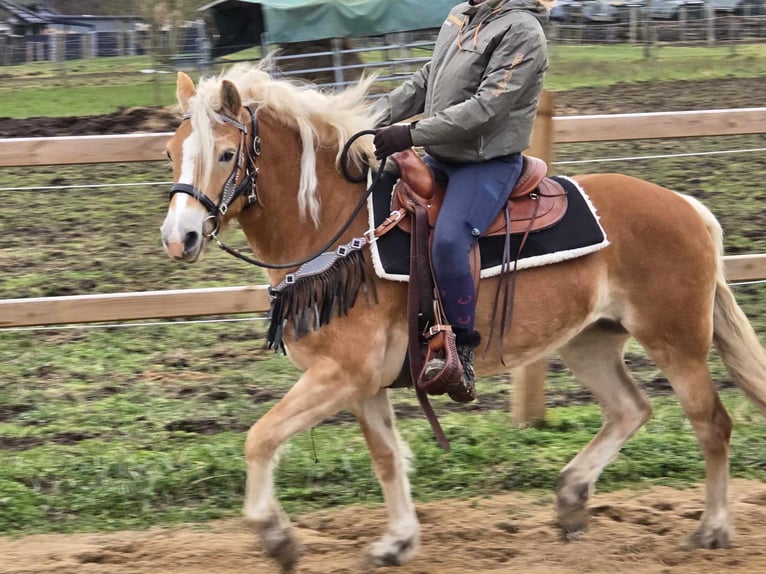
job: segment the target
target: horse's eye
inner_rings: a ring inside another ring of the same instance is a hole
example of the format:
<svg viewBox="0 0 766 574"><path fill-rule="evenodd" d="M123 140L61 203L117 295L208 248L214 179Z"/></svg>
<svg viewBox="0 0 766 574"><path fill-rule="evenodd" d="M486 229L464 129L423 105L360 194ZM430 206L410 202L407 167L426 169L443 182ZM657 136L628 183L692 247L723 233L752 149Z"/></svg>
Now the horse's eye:
<svg viewBox="0 0 766 574"><path fill-rule="evenodd" d="M172 160L172 156L169 150L166 150L165 152L167 157L171 162Z"/></svg>
<svg viewBox="0 0 766 574"><path fill-rule="evenodd" d="M222 152L219 157L219 161L224 162L229 162L233 159L234 155L234 151L230 150L225 150L227 151Z"/></svg>

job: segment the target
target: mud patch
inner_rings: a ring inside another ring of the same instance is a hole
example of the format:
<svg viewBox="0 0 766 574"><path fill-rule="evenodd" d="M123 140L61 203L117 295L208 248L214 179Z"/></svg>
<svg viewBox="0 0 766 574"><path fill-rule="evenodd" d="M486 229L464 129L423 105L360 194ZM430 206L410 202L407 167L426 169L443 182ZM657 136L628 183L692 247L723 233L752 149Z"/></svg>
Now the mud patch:
<svg viewBox="0 0 766 574"><path fill-rule="evenodd" d="M225 431L240 432L248 429L245 425L233 423L228 424L220 420L214 419L183 419L167 423L164 427L166 431L178 431L206 435L210 435Z"/></svg>
<svg viewBox="0 0 766 574"><path fill-rule="evenodd" d="M139 107L123 109L110 114L78 117L42 117L18 119L5 117L0 119L0 137L6 138L17 137L47 137L63 135L109 135L139 132L153 133L174 131L179 122L179 115L170 109L162 108Z"/></svg>
<svg viewBox="0 0 766 574"><path fill-rule="evenodd" d="M12 451L17 450L24 450L47 444L57 444L62 445L75 444L81 441L102 436L97 433L65 432L55 434L38 437L14 437L0 436L0 449Z"/></svg>

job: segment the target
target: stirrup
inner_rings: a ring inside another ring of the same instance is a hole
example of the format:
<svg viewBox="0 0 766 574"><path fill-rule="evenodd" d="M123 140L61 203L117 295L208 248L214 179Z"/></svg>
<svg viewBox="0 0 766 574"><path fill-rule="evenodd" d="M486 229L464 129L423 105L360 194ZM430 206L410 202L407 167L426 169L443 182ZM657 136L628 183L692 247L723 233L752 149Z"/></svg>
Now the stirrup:
<svg viewBox="0 0 766 574"><path fill-rule="evenodd" d="M428 341L424 366L417 383L426 393L436 395L446 393L450 389L460 384L463 370L458 355L455 341L456 335L448 325L438 325L431 328L428 333Z"/></svg>
<svg viewBox="0 0 766 574"><path fill-rule="evenodd" d="M459 377L453 375L446 366L446 360L439 358L433 358L426 363L421 380L421 387L425 388L429 394L446 394L453 400L460 403L467 403L475 400L475 385L471 384L461 368ZM433 382L437 377L441 378Z"/></svg>
<svg viewBox="0 0 766 574"><path fill-rule="evenodd" d="M431 329L425 364L419 380L418 385L429 394L436 395L447 393L453 400L460 402L471 402L475 397L472 384L466 384L469 379L464 371L455 343L456 337L454 332L447 326L441 325Z"/></svg>

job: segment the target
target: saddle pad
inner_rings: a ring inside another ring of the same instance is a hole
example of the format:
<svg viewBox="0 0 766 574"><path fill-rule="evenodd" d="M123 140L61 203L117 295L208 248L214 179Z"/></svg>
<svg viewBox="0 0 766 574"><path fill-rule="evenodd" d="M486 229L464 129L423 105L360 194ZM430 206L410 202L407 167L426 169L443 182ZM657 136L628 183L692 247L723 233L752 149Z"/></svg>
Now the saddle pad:
<svg viewBox="0 0 766 574"><path fill-rule="evenodd" d="M517 269L533 268L575 258L600 250L609 244L595 209L584 190L572 179L556 175L554 179L562 185L568 194L568 209L563 219L556 225L530 234L518 261ZM408 281L410 235L396 227L371 244L372 258L376 273L380 278L397 281ZM481 279L501 274L505 237L501 235L480 239L481 267ZM368 202L368 210L372 230L390 214L391 190L382 190L373 191ZM511 235L511 252L513 260L518 252L523 233Z"/></svg>

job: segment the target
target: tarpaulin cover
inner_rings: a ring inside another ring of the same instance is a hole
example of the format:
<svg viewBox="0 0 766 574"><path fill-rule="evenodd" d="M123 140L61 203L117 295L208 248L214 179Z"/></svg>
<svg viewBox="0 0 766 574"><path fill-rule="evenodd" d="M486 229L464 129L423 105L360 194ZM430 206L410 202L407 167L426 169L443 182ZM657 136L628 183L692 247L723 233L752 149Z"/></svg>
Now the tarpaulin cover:
<svg viewBox="0 0 766 574"><path fill-rule="evenodd" d="M271 43L291 43L333 38L370 36L407 31L440 28L450 9L460 0L217 0L199 8L199 12L208 12L214 20L221 42L229 44L238 43L243 47L261 44L261 34L265 31L267 41Z"/></svg>

